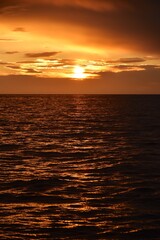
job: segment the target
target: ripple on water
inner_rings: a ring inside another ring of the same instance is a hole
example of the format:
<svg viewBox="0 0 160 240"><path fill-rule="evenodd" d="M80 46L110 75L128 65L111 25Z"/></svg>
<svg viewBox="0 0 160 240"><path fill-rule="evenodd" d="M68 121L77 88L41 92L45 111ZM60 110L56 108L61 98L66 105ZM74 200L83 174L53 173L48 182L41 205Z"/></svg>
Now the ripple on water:
<svg viewBox="0 0 160 240"><path fill-rule="evenodd" d="M159 96L145 96L65 95L54 95L52 96L0 96L0 133L1 137L0 154L0 239L32 240L57 239L67 240L74 239L81 239L140 240L159 240L159 226L160 214L159 209L160 177L159 173L160 167L160 125L159 120L160 116L159 109L160 100Z"/></svg>

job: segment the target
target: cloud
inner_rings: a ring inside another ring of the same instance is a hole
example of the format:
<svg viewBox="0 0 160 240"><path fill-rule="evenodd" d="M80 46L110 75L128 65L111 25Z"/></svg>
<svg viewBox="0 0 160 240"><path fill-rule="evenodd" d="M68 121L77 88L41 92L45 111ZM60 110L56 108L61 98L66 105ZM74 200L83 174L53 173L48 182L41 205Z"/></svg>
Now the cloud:
<svg viewBox="0 0 160 240"><path fill-rule="evenodd" d="M25 28L21 27L18 27L12 30L15 32L26 32Z"/></svg>
<svg viewBox="0 0 160 240"><path fill-rule="evenodd" d="M131 71L127 72L127 71L115 73L111 72L106 72L100 73L99 79L91 79L80 81L70 80L63 78L60 79L55 77L51 78L43 78L34 76L16 75L0 76L0 93L52 93L79 93L83 94L88 93L93 94L97 93L110 94L160 94L160 69L147 69L149 70L137 71Z"/></svg>
<svg viewBox="0 0 160 240"><path fill-rule="evenodd" d="M138 62L131 61L127 62L129 61L124 61L120 62L119 60L115 61L117 60L113 61L110 62L113 63L110 67L110 71L114 72L131 71L135 71L150 70L159 69L160 67L160 65L158 64L138 64L143 62L145 61L136 61Z"/></svg>
<svg viewBox="0 0 160 240"><path fill-rule="evenodd" d="M7 65L6 67L11 69L20 70L22 68L20 66L14 65Z"/></svg>
<svg viewBox="0 0 160 240"><path fill-rule="evenodd" d="M25 57L32 58L40 58L51 57L56 55L60 53L61 52L55 52L57 51L53 52L47 52L33 53L27 53L26 52Z"/></svg>
<svg viewBox="0 0 160 240"><path fill-rule="evenodd" d="M3 15L11 15L9 14L13 15L14 12L21 11L25 9L25 0L19 1L21 0L6 0L4 1L0 1L0 13Z"/></svg>
<svg viewBox="0 0 160 240"><path fill-rule="evenodd" d="M126 2L128 1L109 0L103 0L99 1L95 0L84 0L86 1L80 0L69 0L71 1L65 0L58 0L60 1L54 0L34 0L34 2L31 0L5 0L5 1L0 3L0 7L1 9L6 8L17 7L17 6L21 7L28 6L32 5L32 6L36 5L45 6L61 6L67 7L65 6L83 8L90 9L96 11L109 11L121 8L128 8L129 6L130 5Z"/></svg>
<svg viewBox="0 0 160 240"><path fill-rule="evenodd" d="M113 93L118 94L118 93L125 94L160 94L160 69L158 69L152 68L154 69L149 69L138 71L124 71L116 73L112 72L106 72L100 73L99 80L104 87L104 92L109 90Z"/></svg>
<svg viewBox="0 0 160 240"><path fill-rule="evenodd" d="M55 32L57 37L68 38L77 44L107 48L129 49L136 51L152 54L160 54L160 44L159 17L160 1L154 0L155 1L147 0L103 0L99 1L95 0L69 0L33 0L6 0L0 2L0 9L6 12L8 21L13 21L13 14L15 19L19 19L19 22L23 21L25 22L28 18L39 26L42 24L46 24L46 28L35 27L34 31L55 38ZM59 27L57 32L56 23ZM14 9L18 7L18 11ZM8 7L11 10L8 12ZM59 26L63 25L62 28Z"/></svg>
<svg viewBox="0 0 160 240"><path fill-rule="evenodd" d="M121 64L119 65L115 65L111 67L111 71L116 72L114 71L118 72L117 71L119 72L124 71L131 71L135 70L136 71L140 71L145 69L143 66L139 65L125 65Z"/></svg>
<svg viewBox="0 0 160 240"><path fill-rule="evenodd" d="M15 1L11 0L6 0L4 1L0 1L0 9L2 9L10 7L17 6L20 2L20 0L13 0ZM24 4L23 0L22 1Z"/></svg>
<svg viewBox="0 0 160 240"><path fill-rule="evenodd" d="M0 61L0 65L5 65L9 63L6 62Z"/></svg>
<svg viewBox="0 0 160 240"><path fill-rule="evenodd" d="M54 0L50 0L46 1L49 4L61 6L69 6L83 8L90 9L96 11L113 11L117 9L118 8L124 8L128 7L128 5L126 1L109 0L105 1L107 0L96 1L98 0L84 0L86 1L81 0L77 1L73 0L67 1L69 0L58 0L60 1ZM40 1L43 3L45 1Z"/></svg>
<svg viewBox="0 0 160 240"><path fill-rule="evenodd" d="M121 58L116 62L125 63L139 63L147 61L143 58L135 57L137 58Z"/></svg>
<svg viewBox="0 0 160 240"><path fill-rule="evenodd" d="M33 74L42 73L42 71L40 71L30 68L26 69L23 70L27 73Z"/></svg>
<svg viewBox="0 0 160 240"><path fill-rule="evenodd" d="M13 42L17 40L9 38L8 38L0 38L0 41L5 42L12 42L13 40Z"/></svg>
<svg viewBox="0 0 160 240"><path fill-rule="evenodd" d="M122 58L114 60L108 60L107 59L106 64L115 64L113 65L118 64L122 64L120 65L125 66L127 65L121 65L123 64L127 64L129 68L130 67L132 66L129 64L138 63L142 63L148 60L144 58L135 57L133 58Z"/></svg>
<svg viewBox="0 0 160 240"><path fill-rule="evenodd" d="M40 4L36 9L36 4L32 6L31 11L34 15L34 19L40 15L43 15L44 20L49 21L53 21L59 23L66 23L73 26L77 26L77 33L75 27L75 35L83 35L82 39L79 38L77 41L80 41L81 44L86 44L90 43L91 46L99 45L100 46L113 46L119 48L130 48L134 50L139 50L150 53L160 53L160 48L159 41L160 43L159 21L156 20L159 19L159 14L160 2L141 0L142 1L134 0L127 1L121 0L115 1L102 1L103 4L107 6L111 4L116 11L109 11L101 7L101 0L100 3L96 3L97 1L88 1L89 5L94 7L94 11L95 9L99 10L94 12L92 8L81 8L82 5L87 5L81 1L72 1L72 6L54 6L45 4L45 8ZM127 8L119 7L123 5L123 1L128 6ZM104 11L99 12L100 7ZM73 40L77 38L73 36ZM83 36L85 31L85 37ZM76 4L78 2L81 4Z"/></svg>
<svg viewBox="0 0 160 240"><path fill-rule="evenodd" d="M19 64L34 64L36 62L34 61L19 61L15 63Z"/></svg>
<svg viewBox="0 0 160 240"><path fill-rule="evenodd" d="M153 65L149 64L151 65L147 64L144 64L146 65L141 65L142 68L146 70L153 70L160 69L160 65L156 65L152 64Z"/></svg>
<svg viewBox="0 0 160 240"><path fill-rule="evenodd" d="M8 54L16 54L20 52L17 51L8 51L4 53Z"/></svg>
<svg viewBox="0 0 160 240"><path fill-rule="evenodd" d="M64 77L69 78L71 78L73 74L73 70L75 66L79 65L83 67L88 78L92 77L93 78L98 78L99 75L101 75L101 72L109 71L111 72L134 71L139 71L151 69L155 69L160 68L160 65L156 64L147 64L149 63L144 64L145 60L142 58L125 58L127 59L122 58L115 60L110 61L100 60L95 61L93 60L81 60L69 59L49 58L49 60L47 56L47 58L39 58L41 59L36 58L33 60L22 61L12 62L8 63L7 69L8 68L18 70L19 70L19 74L23 73L25 72L29 74L30 73L37 73L38 77L40 72L41 73L41 77L45 77L47 76L51 78L55 75L60 78Z"/></svg>

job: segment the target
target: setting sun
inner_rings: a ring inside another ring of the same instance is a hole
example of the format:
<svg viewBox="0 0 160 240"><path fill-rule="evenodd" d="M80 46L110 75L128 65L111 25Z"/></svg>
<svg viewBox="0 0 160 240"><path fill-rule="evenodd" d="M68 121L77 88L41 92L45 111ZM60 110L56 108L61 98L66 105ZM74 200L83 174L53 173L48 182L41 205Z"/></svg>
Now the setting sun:
<svg viewBox="0 0 160 240"><path fill-rule="evenodd" d="M73 77L73 78L80 79L84 79L86 77L84 71L85 73L85 69L83 67L79 66L75 66L73 72L74 70Z"/></svg>
<svg viewBox="0 0 160 240"><path fill-rule="evenodd" d="M160 229L158 225L160 218L159 202L160 196L160 120L160 44L160 0L0 0L0 180L0 239L9 240L49 239L78 240L104 239L113 240L160 240Z"/></svg>

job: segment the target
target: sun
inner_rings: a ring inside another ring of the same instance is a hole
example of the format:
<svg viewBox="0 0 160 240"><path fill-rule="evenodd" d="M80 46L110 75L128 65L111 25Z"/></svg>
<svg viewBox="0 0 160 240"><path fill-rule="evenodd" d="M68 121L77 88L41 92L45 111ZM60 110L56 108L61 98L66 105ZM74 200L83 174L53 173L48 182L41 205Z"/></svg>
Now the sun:
<svg viewBox="0 0 160 240"><path fill-rule="evenodd" d="M85 73L85 69L83 67L79 66L75 66L73 72L73 78L80 79L84 79L86 77Z"/></svg>

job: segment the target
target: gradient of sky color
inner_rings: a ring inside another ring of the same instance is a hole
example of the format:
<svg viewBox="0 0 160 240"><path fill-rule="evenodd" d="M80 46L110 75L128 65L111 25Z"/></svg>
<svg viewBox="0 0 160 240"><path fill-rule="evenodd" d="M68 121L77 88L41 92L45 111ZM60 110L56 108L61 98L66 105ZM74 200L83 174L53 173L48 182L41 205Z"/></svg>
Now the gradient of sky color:
<svg viewBox="0 0 160 240"><path fill-rule="evenodd" d="M0 2L0 93L109 93L113 93L160 94L160 23L159 18L160 0L154 0L67 0L6 0Z"/></svg>

